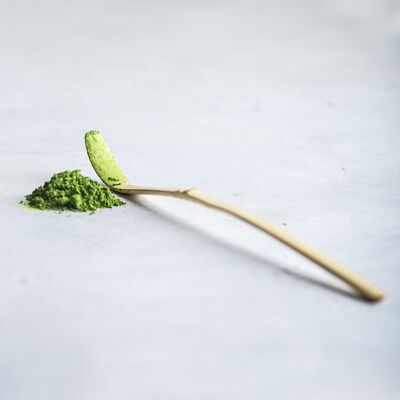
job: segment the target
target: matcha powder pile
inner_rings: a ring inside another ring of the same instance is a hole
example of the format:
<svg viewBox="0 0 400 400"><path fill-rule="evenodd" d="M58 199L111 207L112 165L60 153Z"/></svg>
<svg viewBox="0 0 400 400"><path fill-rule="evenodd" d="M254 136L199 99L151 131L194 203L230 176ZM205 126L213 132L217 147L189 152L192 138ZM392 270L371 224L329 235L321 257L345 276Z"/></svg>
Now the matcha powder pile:
<svg viewBox="0 0 400 400"><path fill-rule="evenodd" d="M50 181L46 182L41 186L34 190L30 195L26 196L25 204L41 210L54 210L63 211L68 210L82 212L94 212L100 208L109 208L126 204L113 195L109 189L103 186L87 177L84 177L79 170L61 172L53 175Z"/></svg>

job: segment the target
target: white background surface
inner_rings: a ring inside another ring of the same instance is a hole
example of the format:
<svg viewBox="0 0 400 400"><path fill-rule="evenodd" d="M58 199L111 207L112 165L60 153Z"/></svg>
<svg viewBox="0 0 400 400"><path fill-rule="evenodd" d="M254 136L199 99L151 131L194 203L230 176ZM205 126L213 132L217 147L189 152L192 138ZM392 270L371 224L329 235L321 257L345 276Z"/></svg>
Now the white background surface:
<svg viewBox="0 0 400 400"><path fill-rule="evenodd" d="M399 239L399 147L400 57L399 3L394 1L146 1L0 1L0 400L129 399L377 399L400 399L399 322ZM371 305L341 292L352 292L347 287L271 239L241 223L196 205L156 197L127 201L127 207L101 211L94 215L32 211L17 202L57 171L80 168L84 174L96 178L84 152L83 135L86 130L101 129L128 176L139 185L196 186L208 194L255 212L335 257L388 292L385 302Z"/></svg>

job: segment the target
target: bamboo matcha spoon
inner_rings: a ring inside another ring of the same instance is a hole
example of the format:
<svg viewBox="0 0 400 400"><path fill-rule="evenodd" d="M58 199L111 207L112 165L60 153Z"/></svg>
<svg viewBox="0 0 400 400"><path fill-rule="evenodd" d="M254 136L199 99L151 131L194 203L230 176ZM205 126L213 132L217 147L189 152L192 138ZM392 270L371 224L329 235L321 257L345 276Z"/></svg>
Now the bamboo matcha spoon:
<svg viewBox="0 0 400 400"><path fill-rule="evenodd" d="M100 179L111 189L116 192L134 195L158 195L174 197L187 200L190 200L203 205L227 213L253 226L273 237L304 256L347 283L351 286L363 297L372 301L380 301L384 296L383 292L350 270L294 237L290 235L261 218L235 207L219 201L205 195L198 190L193 188L182 189L166 188L153 188L137 186L130 183L125 175L116 162L109 148L102 135L97 131L91 131L86 133L85 138L85 142L88 155L92 165Z"/></svg>

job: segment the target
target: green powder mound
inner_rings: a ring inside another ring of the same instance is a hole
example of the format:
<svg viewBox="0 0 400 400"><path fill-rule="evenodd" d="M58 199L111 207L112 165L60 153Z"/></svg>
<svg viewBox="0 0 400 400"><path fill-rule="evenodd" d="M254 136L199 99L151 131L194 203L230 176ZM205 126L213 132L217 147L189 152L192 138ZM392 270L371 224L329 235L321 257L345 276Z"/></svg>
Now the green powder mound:
<svg viewBox="0 0 400 400"><path fill-rule="evenodd" d="M100 208L109 208L126 204L113 195L109 189L94 181L87 177L84 177L78 169L72 171L66 171L54 174L50 180L43 185L34 190L31 194L27 195L25 204L41 210L75 211L82 212L93 212Z"/></svg>

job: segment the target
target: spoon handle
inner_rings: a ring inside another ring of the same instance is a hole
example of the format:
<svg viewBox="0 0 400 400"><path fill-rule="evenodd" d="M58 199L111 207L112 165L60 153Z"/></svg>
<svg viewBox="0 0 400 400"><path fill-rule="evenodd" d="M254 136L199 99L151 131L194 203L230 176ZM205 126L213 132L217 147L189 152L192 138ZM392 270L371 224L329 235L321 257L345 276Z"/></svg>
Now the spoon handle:
<svg viewBox="0 0 400 400"><path fill-rule="evenodd" d="M157 195L175 197L183 199L190 200L203 205L229 214L249 224L273 237L323 268L344 281L354 288L363 297L371 301L379 301L384 297L384 293L362 278L344 266L340 264L308 245L299 240L259 217L233 206L221 202L203 194L197 189L182 189L152 188L135 186L128 183L111 187L112 190L121 193L135 195Z"/></svg>
<svg viewBox="0 0 400 400"><path fill-rule="evenodd" d="M179 193L178 197L184 198L231 215L249 224L266 233L304 256L347 283L355 289L365 298L372 301L379 301L384 297L384 293L362 278L350 270L294 237L290 235L259 217L233 206L224 203L207 196L196 189L188 189Z"/></svg>

